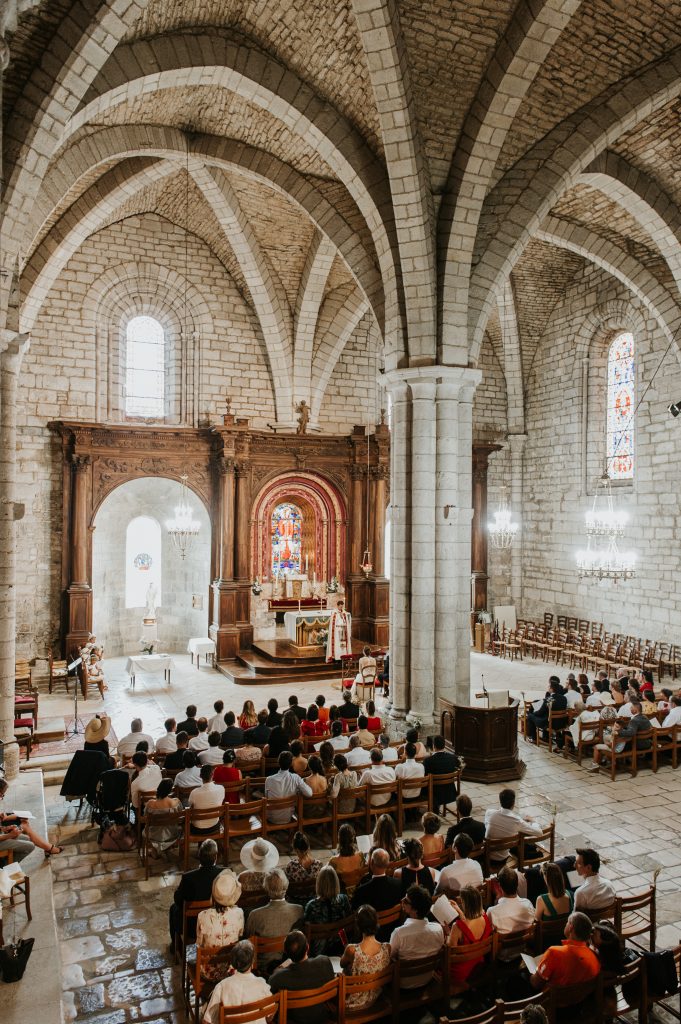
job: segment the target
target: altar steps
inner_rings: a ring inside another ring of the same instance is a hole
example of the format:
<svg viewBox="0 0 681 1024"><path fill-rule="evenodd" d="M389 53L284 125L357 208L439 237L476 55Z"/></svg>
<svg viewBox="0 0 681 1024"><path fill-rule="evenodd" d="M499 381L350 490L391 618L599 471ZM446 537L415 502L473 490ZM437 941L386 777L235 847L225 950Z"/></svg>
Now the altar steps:
<svg viewBox="0 0 681 1024"><path fill-rule="evenodd" d="M233 682L239 684L255 684L295 682L304 679L310 680L340 678L339 666L326 664L325 652L316 651L304 652L297 648L289 640L256 641L250 650L242 651L234 661L218 663L218 670ZM361 643L353 643L353 654L358 658L361 653Z"/></svg>

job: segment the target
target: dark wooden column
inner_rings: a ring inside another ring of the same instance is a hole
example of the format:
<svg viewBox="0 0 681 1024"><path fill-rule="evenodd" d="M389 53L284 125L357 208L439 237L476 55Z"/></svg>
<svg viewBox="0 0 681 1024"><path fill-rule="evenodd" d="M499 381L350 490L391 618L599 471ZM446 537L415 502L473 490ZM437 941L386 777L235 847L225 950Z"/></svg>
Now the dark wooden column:
<svg viewBox="0 0 681 1024"><path fill-rule="evenodd" d="M71 476L72 482L70 512L71 542L70 581L66 596L66 652L68 656L86 641L91 630L92 620L92 593L88 577L88 566L90 562L90 548L92 535L88 528L88 482L91 460L90 456L75 455L71 456Z"/></svg>
<svg viewBox="0 0 681 1024"><path fill-rule="evenodd" d="M249 538L250 496L249 492L248 465L230 457L217 456L214 463L219 515L216 527L219 539L219 578L213 583L212 613L209 634L216 644L216 654L218 662L236 658L240 650L252 644L252 628L250 621Z"/></svg>
<svg viewBox="0 0 681 1024"><path fill-rule="evenodd" d="M219 571L219 578L224 581L231 581L234 577L234 552L235 492L234 475L235 465L234 460L224 458L219 460L218 469L220 486L219 501L220 514L218 527L220 548Z"/></svg>
<svg viewBox="0 0 681 1024"><path fill-rule="evenodd" d="M500 449L501 445L477 443L473 445L472 493L473 501L473 511L471 545L472 605L472 612L476 613L487 609L488 559L487 506L487 479L489 454Z"/></svg>

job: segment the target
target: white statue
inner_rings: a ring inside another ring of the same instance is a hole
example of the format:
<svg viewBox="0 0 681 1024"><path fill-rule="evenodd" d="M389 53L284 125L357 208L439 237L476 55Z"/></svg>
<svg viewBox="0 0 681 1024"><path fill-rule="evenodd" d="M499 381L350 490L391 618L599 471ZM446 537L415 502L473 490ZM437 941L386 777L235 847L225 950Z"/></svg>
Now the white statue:
<svg viewBox="0 0 681 1024"><path fill-rule="evenodd" d="M145 620L156 621L156 611L157 589L155 582L150 580L146 595L146 607Z"/></svg>

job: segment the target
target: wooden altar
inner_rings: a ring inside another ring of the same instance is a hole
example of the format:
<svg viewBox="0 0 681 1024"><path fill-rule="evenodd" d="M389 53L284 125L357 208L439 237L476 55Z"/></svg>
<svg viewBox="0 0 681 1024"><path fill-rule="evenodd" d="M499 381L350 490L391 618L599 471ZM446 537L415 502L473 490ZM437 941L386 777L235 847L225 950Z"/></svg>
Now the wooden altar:
<svg viewBox="0 0 681 1024"><path fill-rule="evenodd" d="M526 767L518 755L518 705L495 708L475 707L453 704L441 698L439 704L441 723L441 732L450 748L465 760L465 780L474 782L495 783L522 778Z"/></svg>

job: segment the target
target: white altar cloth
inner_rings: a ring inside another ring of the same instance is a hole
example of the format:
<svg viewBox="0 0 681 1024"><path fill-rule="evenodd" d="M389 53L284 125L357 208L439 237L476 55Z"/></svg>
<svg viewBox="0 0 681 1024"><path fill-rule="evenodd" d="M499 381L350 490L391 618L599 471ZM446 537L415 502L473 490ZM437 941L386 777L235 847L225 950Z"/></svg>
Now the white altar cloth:
<svg viewBox="0 0 681 1024"><path fill-rule="evenodd" d="M287 639L296 642L296 624L303 619L311 621L317 619L327 622L331 615L331 611L323 610L303 610L300 612L296 611L284 612L284 626Z"/></svg>
<svg viewBox="0 0 681 1024"><path fill-rule="evenodd" d="M126 672L130 677L133 689L135 685L135 678L137 671L141 674L154 674L163 672L166 682L170 683L170 674L174 666L172 658L166 654L153 654L149 655L141 655L129 656L126 666Z"/></svg>
<svg viewBox="0 0 681 1024"><path fill-rule="evenodd" d="M208 637L195 637L189 639L188 643L187 652L191 654L193 664L195 655L198 666L201 655L204 655L207 661L209 654L211 657L215 655L216 647L215 642Z"/></svg>

